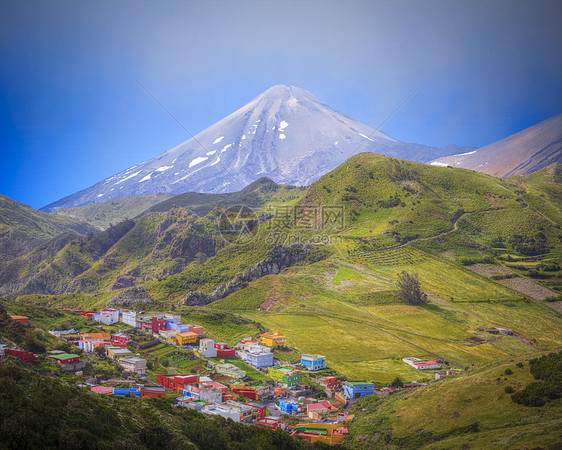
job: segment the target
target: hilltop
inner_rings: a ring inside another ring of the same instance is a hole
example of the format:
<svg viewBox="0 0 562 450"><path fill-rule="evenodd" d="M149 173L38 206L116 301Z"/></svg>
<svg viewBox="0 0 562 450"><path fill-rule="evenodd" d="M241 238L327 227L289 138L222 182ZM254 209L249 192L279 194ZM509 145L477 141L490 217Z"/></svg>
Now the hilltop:
<svg viewBox="0 0 562 450"><path fill-rule="evenodd" d="M62 233L74 233L84 235L98 230L85 222L69 217L58 217L36 210L29 206L11 199L0 194L0 261L4 261L24 254L43 242Z"/></svg>

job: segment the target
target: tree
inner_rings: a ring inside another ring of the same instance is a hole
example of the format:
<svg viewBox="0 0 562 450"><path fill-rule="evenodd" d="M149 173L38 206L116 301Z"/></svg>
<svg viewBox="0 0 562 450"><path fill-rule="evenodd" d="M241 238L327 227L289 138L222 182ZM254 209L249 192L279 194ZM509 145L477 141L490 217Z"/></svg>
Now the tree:
<svg viewBox="0 0 562 450"><path fill-rule="evenodd" d="M402 380L398 377L397 377L391 382L390 387L395 388L399 388L403 386L403 384Z"/></svg>
<svg viewBox="0 0 562 450"><path fill-rule="evenodd" d="M427 294L422 291L418 276L410 274L403 270L398 276L397 288L399 289L395 296L396 299L402 302L414 305L422 304L427 301Z"/></svg>
<svg viewBox="0 0 562 450"><path fill-rule="evenodd" d="M94 349L94 354L99 357L101 357L105 356L105 351L104 347L100 346L99 346Z"/></svg>

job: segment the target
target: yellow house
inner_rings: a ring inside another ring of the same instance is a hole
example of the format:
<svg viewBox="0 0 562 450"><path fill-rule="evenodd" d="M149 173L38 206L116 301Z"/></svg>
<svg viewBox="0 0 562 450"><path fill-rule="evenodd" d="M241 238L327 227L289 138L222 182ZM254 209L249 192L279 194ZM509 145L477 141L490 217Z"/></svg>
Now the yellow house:
<svg viewBox="0 0 562 450"><path fill-rule="evenodd" d="M108 357L115 360L116 359L127 356L131 356L133 355L127 348L117 347L107 347L107 353Z"/></svg>
<svg viewBox="0 0 562 450"><path fill-rule="evenodd" d="M175 339L176 339L178 345L184 345L193 344L197 342L198 335L194 332L182 332L184 333L179 333L177 334Z"/></svg>
<svg viewBox="0 0 562 450"><path fill-rule="evenodd" d="M348 428L339 423L334 424L322 423L305 423L296 425L291 435L295 437L301 437L310 443L321 442L330 445L334 445L341 444L348 435Z"/></svg>
<svg viewBox="0 0 562 450"><path fill-rule="evenodd" d="M264 333L260 335L259 340L266 345L270 347L277 348L286 345L286 337L277 331L271 333Z"/></svg>

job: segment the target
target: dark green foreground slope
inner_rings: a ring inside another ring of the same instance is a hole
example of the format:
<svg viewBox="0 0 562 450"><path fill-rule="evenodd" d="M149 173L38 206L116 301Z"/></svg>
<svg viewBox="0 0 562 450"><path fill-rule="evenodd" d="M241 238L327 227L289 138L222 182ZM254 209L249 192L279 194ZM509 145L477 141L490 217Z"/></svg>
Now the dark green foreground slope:
<svg viewBox="0 0 562 450"><path fill-rule="evenodd" d="M80 388L64 384L57 380L41 377L30 371L16 366L0 366L0 449L51 448L80 449L218 449L294 449L311 448L304 442L290 437L287 433L248 426L215 416L208 418L192 410L172 407L168 399L142 400L95 394Z"/></svg>

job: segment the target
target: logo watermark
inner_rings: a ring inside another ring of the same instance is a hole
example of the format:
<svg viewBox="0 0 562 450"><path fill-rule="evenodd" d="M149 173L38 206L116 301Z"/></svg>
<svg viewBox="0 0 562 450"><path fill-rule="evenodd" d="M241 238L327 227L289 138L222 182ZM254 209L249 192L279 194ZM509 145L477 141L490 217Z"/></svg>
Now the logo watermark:
<svg viewBox="0 0 562 450"><path fill-rule="evenodd" d="M225 241L231 244L240 245L244 245L253 241L259 229L259 216L253 209L243 205L236 205L228 208L222 212L218 219L218 226L219 232Z"/></svg>
<svg viewBox="0 0 562 450"><path fill-rule="evenodd" d="M218 227L220 235L230 244L243 245L253 242L261 227L266 231L266 243L274 245L288 245L296 243L309 243L317 245L326 245L339 243L342 238L333 234L344 229L345 225L345 209L343 205L305 206L301 205L293 206L272 206L266 209L265 213L261 215L250 207L243 205L236 205L228 208L222 212L218 219Z"/></svg>

